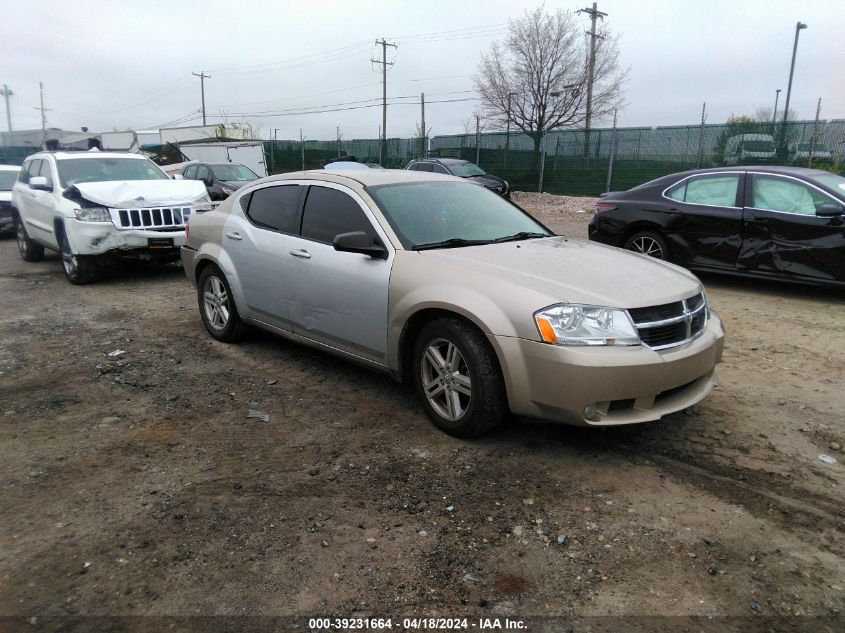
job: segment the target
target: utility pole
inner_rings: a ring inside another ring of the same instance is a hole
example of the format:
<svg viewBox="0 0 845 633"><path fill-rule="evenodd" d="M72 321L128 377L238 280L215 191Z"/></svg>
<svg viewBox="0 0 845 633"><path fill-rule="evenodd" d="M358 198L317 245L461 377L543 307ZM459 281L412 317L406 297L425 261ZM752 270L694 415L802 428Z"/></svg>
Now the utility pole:
<svg viewBox="0 0 845 633"><path fill-rule="evenodd" d="M776 123L777 108L779 97L779 95L782 90L783 89L776 89L776 96L773 113L773 118L772 120L773 128Z"/></svg>
<svg viewBox="0 0 845 633"><path fill-rule="evenodd" d="M198 76L201 81L201 98L202 108L203 126L207 125L206 124L206 113L204 93L204 78L211 78L211 76L204 73L204 70L199 73L191 73L195 76Z"/></svg>
<svg viewBox="0 0 845 633"><path fill-rule="evenodd" d="M427 133L425 119L425 98L424 93L421 93L421 139L420 158L427 158Z"/></svg>
<svg viewBox="0 0 845 633"><path fill-rule="evenodd" d="M587 99L586 108L585 131L585 155L589 154L589 145L592 111L592 103L594 76L595 70L595 55L596 39L603 37L596 33L596 22L598 18L602 20L609 14L598 11L596 2L593 2L592 8L581 9L577 13L585 13L589 15L591 19L591 30L586 33L590 36L590 51L588 65Z"/></svg>
<svg viewBox="0 0 845 633"><path fill-rule="evenodd" d="M12 128L10 112L10 108L9 97L14 94L12 90L8 88L7 84L2 84L2 93L5 99L7 126L9 135L8 140L3 143L6 145L12 145L12 137L11 139Z"/></svg>
<svg viewBox="0 0 845 633"><path fill-rule="evenodd" d="M382 60L371 59L371 63L382 64L383 84L383 112L381 132L382 136L382 152L381 150L382 160L386 157L386 136L387 102L386 104L387 95L386 80L388 67L394 64L387 62L386 57L388 47L398 48L396 44L387 42L383 37L382 40L377 40L374 44L382 46Z"/></svg>
<svg viewBox="0 0 845 633"><path fill-rule="evenodd" d="M46 111L52 110L49 108L44 108L43 82L39 82L40 94L40 107L35 107L33 108L41 111L42 129L42 148L46 148L47 137L46 128Z"/></svg>
<svg viewBox="0 0 845 633"><path fill-rule="evenodd" d="M789 106L791 97L791 92L794 70L799 36L800 30L807 28L807 25L799 21L796 25L793 50L790 71L785 106L783 118L783 122L786 123L788 119Z"/></svg>

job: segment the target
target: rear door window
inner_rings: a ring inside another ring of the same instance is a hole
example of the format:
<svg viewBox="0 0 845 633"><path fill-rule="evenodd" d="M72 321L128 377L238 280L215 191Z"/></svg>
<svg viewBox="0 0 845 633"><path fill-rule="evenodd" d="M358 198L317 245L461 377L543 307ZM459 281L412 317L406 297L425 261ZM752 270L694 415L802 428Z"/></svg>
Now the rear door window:
<svg viewBox="0 0 845 633"><path fill-rule="evenodd" d="M732 207L736 206L736 199L739 186L739 174L715 174L692 177L687 179L666 191L666 196L674 200L694 204L713 206Z"/></svg>
<svg viewBox="0 0 845 633"><path fill-rule="evenodd" d="M247 215L254 223L261 227L284 233L296 233L298 209L302 187L298 185L280 185L267 187L256 190L249 195Z"/></svg>
<svg viewBox="0 0 845 633"><path fill-rule="evenodd" d="M365 232L371 239L375 239L376 234L370 221L358 203L349 195L338 190L319 186L311 186L304 206L301 230L301 237L317 241L332 244L335 236L342 233L361 231Z"/></svg>

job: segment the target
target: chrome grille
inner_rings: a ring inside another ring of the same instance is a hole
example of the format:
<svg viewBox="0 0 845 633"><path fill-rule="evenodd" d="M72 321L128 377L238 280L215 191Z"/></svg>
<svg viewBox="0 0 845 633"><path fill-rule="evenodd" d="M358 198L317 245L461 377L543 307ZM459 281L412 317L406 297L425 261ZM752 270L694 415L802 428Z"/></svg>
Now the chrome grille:
<svg viewBox="0 0 845 633"><path fill-rule="evenodd" d="M642 342L649 347L656 350L669 348L683 344L697 338L704 330L707 320L707 306L704 294L700 293L681 301L649 307L628 309L628 312L637 330Z"/></svg>
<svg viewBox="0 0 845 633"><path fill-rule="evenodd" d="M191 212L191 207L167 207L162 208L116 209L109 209L113 222L117 228L122 229L173 230L184 228L185 223Z"/></svg>

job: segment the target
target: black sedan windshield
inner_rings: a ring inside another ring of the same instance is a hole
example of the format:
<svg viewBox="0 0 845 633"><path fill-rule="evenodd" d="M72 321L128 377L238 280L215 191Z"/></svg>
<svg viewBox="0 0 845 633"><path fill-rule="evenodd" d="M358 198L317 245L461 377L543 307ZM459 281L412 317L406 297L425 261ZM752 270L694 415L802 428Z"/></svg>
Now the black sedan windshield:
<svg viewBox="0 0 845 633"><path fill-rule="evenodd" d="M143 159L100 157L93 158L76 158L57 161L58 172L63 189L79 183L111 181L148 180L165 180L169 177L151 161Z"/></svg>
<svg viewBox="0 0 845 633"><path fill-rule="evenodd" d="M505 238L522 239L550 236L551 232L519 208L483 187L472 184L457 182L422 182L376 186L368 189L406 249L440 246L453 247L501 241Z"/></svg>
<svg viewBox="0 0 845 633"><path fill-rule="evenodd" d="M473 163L467 163L454 163L446 164L452 175L465 178L469 177L485 175L485 171Z"/></svg>
<svg viewBox="0 0 845 633"><path fill-rule="evenodd" d="M213 170L217 179L223 181L250 181L255 180L259 177L248 168L243 165L237 164L229 165L214 165Z"/></svg>

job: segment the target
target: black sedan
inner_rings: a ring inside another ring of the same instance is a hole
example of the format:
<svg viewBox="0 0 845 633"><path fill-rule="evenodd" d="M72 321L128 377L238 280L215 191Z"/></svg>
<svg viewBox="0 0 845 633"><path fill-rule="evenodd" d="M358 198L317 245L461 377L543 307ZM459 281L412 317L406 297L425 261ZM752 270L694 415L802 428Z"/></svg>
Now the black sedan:
<svg viewBox="0 0 845 633"><path fill-rule="evenodd" d="M259 178L254 172L244 165L237 163L225 162L227 163L192 163L184 168L182 174L185 179L199 180L203 181L212 200L226 200L234 191Z"/></svg>
<svg viewBox="0 0 845 633"><path fill-rule="evenodd" d="M500 195L510 198L510 188L508 182L483 170L474 163L466 160L450 158L429 158L418 160L413 160L406 166L406 170L424 171L451 175L468 179L491 190Z"/></svg>
<svg viewBox="0 0 845 633"><path fill-rule="evenodd" d="M589 236L591 240L639 252L698 270L838 286L845 285L845 178L826 171L801 168L771 166L743 167L691 171L666 176L624 192L608 194L596 204L596 213L589 226Z"/></svg>

